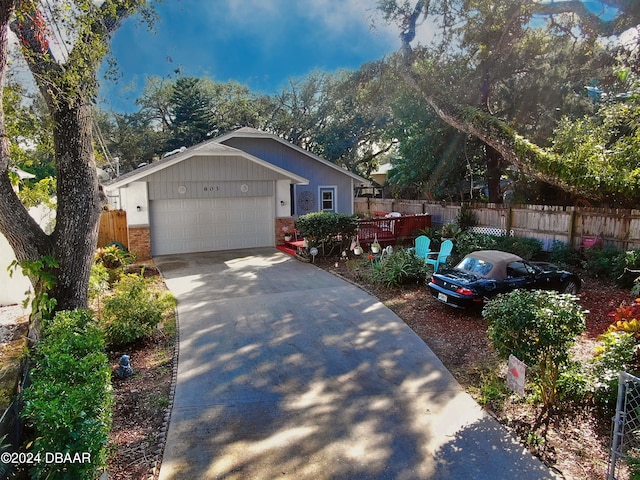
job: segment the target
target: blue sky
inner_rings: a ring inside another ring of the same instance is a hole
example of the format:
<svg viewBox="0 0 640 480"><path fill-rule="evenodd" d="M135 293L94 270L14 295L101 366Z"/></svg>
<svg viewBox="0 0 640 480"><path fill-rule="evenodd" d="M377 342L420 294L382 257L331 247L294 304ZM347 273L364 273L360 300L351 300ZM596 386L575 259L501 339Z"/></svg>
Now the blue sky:
<svg viewBox="0 0 640 480"><path fill-rule="evenodd" d="M289 79L300 78L315 70L331 72L341 68L356 69L365 62L378 59L397 50L400 44L396 30L379 20L375 20L375 29L371 25L375 17L374 0L166 0L157 8L161 18L152 33L134 17L126 21L113 37L112 48L122 77L117 83L102 81L101 98L103 107L119 112L137 111L134 101L140 93L148 76L167 77L178 68L182 75L202 77L206 76L220 82L234 80L249 86L251 90L270 94L280 91Z"/></svg>

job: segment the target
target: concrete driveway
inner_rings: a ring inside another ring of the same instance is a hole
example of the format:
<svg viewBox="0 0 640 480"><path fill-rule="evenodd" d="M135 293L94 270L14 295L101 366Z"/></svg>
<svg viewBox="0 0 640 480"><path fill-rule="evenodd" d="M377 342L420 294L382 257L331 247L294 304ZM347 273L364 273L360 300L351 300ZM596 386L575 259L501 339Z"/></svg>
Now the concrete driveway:
<svg viewBox="0 0 640 480"><path fill-rule="evenodd" d="M155 261L178 300L180 339L176 392L159 479L463 479L531 479L554 478L538 460L524 451L495 420L488 416L465 392L426 345L399 318L376 299L351 284L309 264L304 264L272 248L156 257Z"/></svg>

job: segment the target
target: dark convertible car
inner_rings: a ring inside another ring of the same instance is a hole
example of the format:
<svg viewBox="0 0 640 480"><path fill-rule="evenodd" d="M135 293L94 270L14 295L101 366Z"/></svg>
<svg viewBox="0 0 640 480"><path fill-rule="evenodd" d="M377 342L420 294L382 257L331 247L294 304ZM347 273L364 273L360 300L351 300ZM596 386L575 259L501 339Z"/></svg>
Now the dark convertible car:
<svg viewBox="0 0 640 480"><path fill-rule="evenodd" d="M564 293L576 294L580 291L581 281L576 275L550 263L542 262L529 262L514 254L495 250L480 250L467 255L455 268L444 268L434 273L428 286L432 295L441 302L457 308L464 308L480 304L485 300L498 294L508 292L518 288L554 290Z"/></svg>

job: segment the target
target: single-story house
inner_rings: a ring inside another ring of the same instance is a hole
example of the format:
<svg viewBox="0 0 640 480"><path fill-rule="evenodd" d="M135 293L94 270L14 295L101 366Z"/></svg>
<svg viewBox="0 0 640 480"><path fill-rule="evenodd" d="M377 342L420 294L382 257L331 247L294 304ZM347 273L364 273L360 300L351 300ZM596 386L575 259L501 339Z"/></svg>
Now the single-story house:
<svg viewBox="0 0 640 480"><path fill-rule="evenodd" d="M332 211L350 214L354 213L354 189L370 182L277 136L256 129L242 128L228 134L170 154L159 160L105 183L104 187L111 206L126 211L130 250L141 258L156 255L273 246L281 242L285 232L290 231L297 216L316 211Z"/></svg>

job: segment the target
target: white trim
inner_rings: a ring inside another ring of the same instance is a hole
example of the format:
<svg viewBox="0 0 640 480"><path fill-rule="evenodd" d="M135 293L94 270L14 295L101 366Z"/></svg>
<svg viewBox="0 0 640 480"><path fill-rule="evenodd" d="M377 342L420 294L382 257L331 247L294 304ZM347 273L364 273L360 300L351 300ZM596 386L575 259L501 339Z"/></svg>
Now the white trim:
<svg viewBox="0 0 640 480"><path fill-rule="evenodd" d="M318 185L318 211L323 211L334 212L338 211L336 203L337 203L337 197L338 189L337 185ZM332 191L332 210L325 210L323 207L323 199L322 195L323 191Z"/></svg>
<svg viewBox="0 0 640 480"><path fill-rule="evenodd" d="M212 140L192 147L191 147L182 152L169 156L164 159L133 171L104 184L104 188L108 191L127 185L133 182L138 181L152 174L191 158L199 156L239 156L280 174L299 184L309 184L309 180L266 161L235 148L220 144Z"/></svg>

